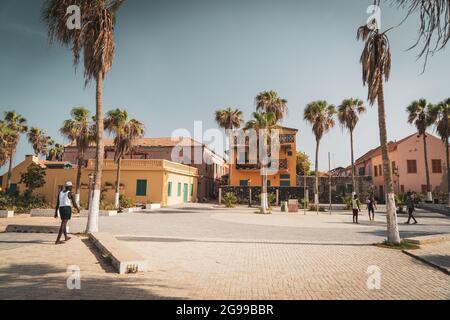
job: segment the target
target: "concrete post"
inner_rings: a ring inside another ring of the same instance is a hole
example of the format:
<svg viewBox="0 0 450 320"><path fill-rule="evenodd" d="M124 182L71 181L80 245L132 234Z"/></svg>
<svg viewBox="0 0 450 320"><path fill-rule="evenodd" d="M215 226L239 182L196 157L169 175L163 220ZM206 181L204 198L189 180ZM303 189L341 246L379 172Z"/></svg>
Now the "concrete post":
<svg viewBox="0 0 450 320"><path fill-rule="evenodd" d="M222 188L219 187L218 203L220 206L222 202Z"/></svg>
<svg viewBox="0 0 450 320"><path fill-rule="evenodd" d="M276 206L279 206L279 190L277 187L276 192Z"/></svg>
<svg viewBox="0 0 450 320"><path fill-rule="evenodd" d="M252 189L253 188L249 187L249 208L252 204Z"/></svg>

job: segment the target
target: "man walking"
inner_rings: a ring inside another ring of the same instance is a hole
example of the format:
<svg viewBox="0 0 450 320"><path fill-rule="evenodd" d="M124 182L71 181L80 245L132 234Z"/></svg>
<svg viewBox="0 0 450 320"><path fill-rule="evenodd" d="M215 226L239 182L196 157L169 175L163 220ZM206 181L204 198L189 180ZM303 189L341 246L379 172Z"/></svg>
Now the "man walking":
<svg viewBox="0 0 450 320"><path fill-rule="evenodd" d="M80 209L78 206L72 193L72 189L73 185L69 180L65 185L64 189L59 192L57 199L57 204L55 212L55 218L58 218L58 211L61 218L61 224L55 245L63 244L64 242L60 240L63 233L65 237L65 241L69 241L71 238L67 234L67 229L66 231L68 221L71 219L72 211L72 206L76 208L80 213Z"/></svg>
<svg viewBox="0 0 450 320"><path fill-rule="evenodd" d="M358 216L361 209L360 208L360 203L358 197L359 196L355 193L352 200L352 204L353 218L353 223L359 224L358 223Z"/></svg>
<svg viewBox="0 0 450 320"><path fill-rule="evenodd" d="M374 216L376 208L377 210L376 201L373 192L371 192L367 201L367 207L370 221L374 221Z"/></svg>
<svg viewBox="0 0 450 320"><path fill-rule="evenodd" d="M410 191L407 194L406 201L406 205L408 212L408 219L406 223L404 224L410 224L410 220L412 219L414 220L414 224L416 224L418 223L413 214L415 210L415 206L413 197Z"/></svg>

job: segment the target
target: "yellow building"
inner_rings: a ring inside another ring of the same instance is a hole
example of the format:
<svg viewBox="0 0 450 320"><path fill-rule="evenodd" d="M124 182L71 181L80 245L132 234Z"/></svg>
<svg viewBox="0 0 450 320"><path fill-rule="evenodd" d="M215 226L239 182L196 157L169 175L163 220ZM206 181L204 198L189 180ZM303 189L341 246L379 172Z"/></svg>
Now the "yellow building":
<svg viewBox="0 0 450 320"><path fill-rule="evenodd" d="M198 169L189 166L165 160L122 160L121 169L121 194L132 199L139 204L159 203L163 206L168 206L197 201L197 189ZM24 161L13 169L11 183L11 190L24 191L26 187L20 183L21 175L33 163L40 165L46 172L46 184L41 188L35 190L34 194L44 196L51 205L55 205L57 193L66 181L72 181L75 185L77 169L67 162L53 162L41 160L33 156L27 156ZM111 160L104 160L102 181L104 198L107 203L114 203L116 168L116 164ZM81 187L81 203L87 203L89 188L89 174L93 173L95 161L89 160L86 168L82 168ZM1 179L2 190L6 188L6 173Z"/></svg>
<svg viewBox="0 0 450 320"><path fill-rule="evenodd" d="M298 130L285 127L279 127L279 153L278 157L279 161L279 170L274 174L268 176L268 186L277 187L296 187L296 156L297 152L296 145L296 138ZM230 167L231 175L231 186L251 186L260 187L262 184L261 174L259 165L253 163L257 162L254 155L249 154L250 147L248 145L248 141L242 146L238 145L237 139L235 139L233 147L234 160Z"/></svg>

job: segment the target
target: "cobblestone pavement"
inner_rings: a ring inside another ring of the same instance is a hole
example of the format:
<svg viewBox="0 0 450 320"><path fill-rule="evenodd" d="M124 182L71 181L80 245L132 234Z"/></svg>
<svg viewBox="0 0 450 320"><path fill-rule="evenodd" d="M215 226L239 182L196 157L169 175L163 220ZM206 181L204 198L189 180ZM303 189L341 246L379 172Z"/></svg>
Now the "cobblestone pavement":
<svg viewBox="0 0 450 320"><path fill-rule="evenodd" d="M0 299L164 299L177 298L200 299L450 299L450 279L448 275L398 251L367 245L383 238L384 224L381 216L374 226L364 221L360 227L347 223L348 214L320 215L313 214L288 216L279 214L268 216L253 215L247 208L233 211L213 210L198 206L189 208L166 209L153 213L100 218L101 230L115 233L123 243L149 258L150 273L118 276L102 259L85 238L77 236L65 245L53 246L55 235L15 234L0 233ZM450 231L448 218L423 212L419 215L422 225L400 226L405 234L430 234ZM69 265L79 265L81 272L81 290L69 290L66 286ZM370 266L376 266L381 272L381 290L368 290L367 279L372 279L367 272ZM9 220L9 223L49 224L58 222L47 218L19 217ZM81 218L72 220L72 229L82 230L85 220ZM8 223L1 220L0 228Z"/></svg>

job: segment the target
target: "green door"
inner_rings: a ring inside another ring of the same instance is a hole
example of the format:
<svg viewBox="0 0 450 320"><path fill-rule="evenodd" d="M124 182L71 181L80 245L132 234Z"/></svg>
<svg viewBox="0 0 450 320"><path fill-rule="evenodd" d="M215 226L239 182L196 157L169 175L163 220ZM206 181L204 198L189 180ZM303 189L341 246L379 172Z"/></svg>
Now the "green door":
<svg viewBox="0 0 450 320"><path fill-rule="evenodd" d="M186 204L188 201L188 184L184 184L183 200Z"/></svg>

